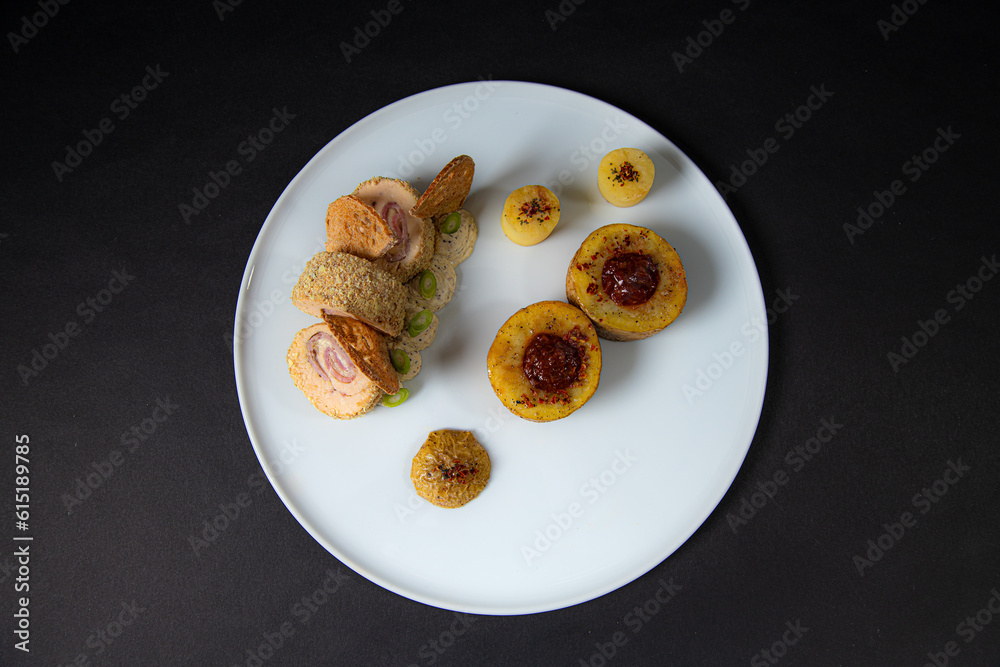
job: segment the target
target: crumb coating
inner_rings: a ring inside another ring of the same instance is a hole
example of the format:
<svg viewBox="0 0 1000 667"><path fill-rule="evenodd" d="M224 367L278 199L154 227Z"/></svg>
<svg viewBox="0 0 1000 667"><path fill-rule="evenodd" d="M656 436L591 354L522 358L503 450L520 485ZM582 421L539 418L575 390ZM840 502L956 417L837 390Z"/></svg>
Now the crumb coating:
<svg viewBox="0 0 1000 667"><path fill-rule="evenodd" d="M369 261L346 253L321 251L310 259L292 291L292 299L296 306L308 314L322 319L324 310L336 314L347 314L365 322L391 336L395 336L402 332L407 290L398 280Z"/></svg>

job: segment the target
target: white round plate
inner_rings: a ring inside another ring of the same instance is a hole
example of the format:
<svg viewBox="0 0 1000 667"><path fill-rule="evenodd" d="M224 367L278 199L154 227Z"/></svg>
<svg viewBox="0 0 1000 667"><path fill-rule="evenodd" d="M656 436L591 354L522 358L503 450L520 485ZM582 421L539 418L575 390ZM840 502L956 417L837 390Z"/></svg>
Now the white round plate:
<svg viewBox="0 0 1000 667"><path fill-rule="evenodd" d="M765 304L756 267L737 222L708 178L669 140L628 113L601 101L563 89L523 82L477 81L432 90L398 101L361 120L325 146L287 186L265 221L249 257L238 300L234 332L235 376L245 424L261 465L281 499L304 528L336 558L366 578L407 598L450 610L497 615L542 612L588 601L629 583L667 558L694 533L723 497L740 468L757 427L766 385L768 351ZM406 178L421 192L448 161L464 153L476 161L475 182L465 205L478 219L480 233L473 255L458 267L459 287L451 303L438 313L441 323L406 402L397 408L380 407L356 420L336 421L316 411L288 376L284 355L296 332L315 322L290 303L290 292L306 261L324 245L326 205L373 175ZM689 297L683 314L661 334L633 343L602 342L603 370L598 391L586 405L567 418L542 425L521 420L504 409L488 383L485 354L501 324L520 307L546 299L565 300L565 274L572 255L591 230L614 221L650 227L675 246L687 271ZM409 479L411 460L431 430L470 429L490 453L493 474L482 496L460 509L440 509L418 498ZM562 200L561 222L550 237L535 247L518 247L503 235L498 218L507 195L519 186L545 183ZM652 194L633 208L616 208L602 199L596 185L597 161L616 147L638 147L651 156L656 170Z"/></svg>

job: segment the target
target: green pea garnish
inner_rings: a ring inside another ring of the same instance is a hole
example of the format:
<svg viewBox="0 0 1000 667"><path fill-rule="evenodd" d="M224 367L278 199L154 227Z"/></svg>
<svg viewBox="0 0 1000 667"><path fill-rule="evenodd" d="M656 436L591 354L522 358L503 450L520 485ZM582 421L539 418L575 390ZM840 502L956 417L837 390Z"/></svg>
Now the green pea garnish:
<svg viewBox="0 0 1000 667"><path fill-rule="evenodd" d="M457 232L461 224L461 215L457 210L448 215L441 223L441 232L449 234Z"/></svg>
<svg viewBox="0 0 1000 667"><path fill-rule="evenodd" d="M435 295L437 288L436 278L433 272L429 270L423 270L419 276L418 281L419 294L426 299L430 299Z"/></svg>
<svg viewBox="0 0 1000 667"><path fill-rule="evenodd" d="M381 403L386 407L395 407L405 402L409 395L409 390L406 388L400 388L400 390L394 394L384 396Z"/></svg>
<svg viewBox="0 0 1000 667"><path fill-rule="evenodd" d="M432 311L428 309L424 309L416 314L409 322L407 327L407 331L410 337L415 337L428 328L431 324L433 320L433 315Z"/></svg>
<svg viewBox="0 0 1000 667"><path fill-rule="evenodd" d="M392 351L390 356L392 365L397 372L404 375L409 372L411 363L408 355L401 349L397 348Z"/></svg>

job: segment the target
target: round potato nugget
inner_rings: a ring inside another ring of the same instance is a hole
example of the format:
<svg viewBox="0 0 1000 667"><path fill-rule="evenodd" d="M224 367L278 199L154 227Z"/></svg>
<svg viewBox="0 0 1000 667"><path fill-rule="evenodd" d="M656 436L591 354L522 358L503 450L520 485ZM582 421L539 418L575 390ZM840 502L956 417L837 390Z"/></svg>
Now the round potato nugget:
<svg viewBox="0 0 1000 667"><path fill-rule="evenodd" d="M505 202L501 217L501 225L506 236L515 243L522 246L536 245L547 238L558 224L561 208L557 196L549 189L541 185L527 185L513 191Z"/></svg>
<svg viewBox="0 0 1000 667"><path fill-rule="evenodd" d="M651 190L655 173L654 163L644 151L634 148L620 148L611 151L602 158L597 170L598 188L605 200L617 207L631 207L642 201Z"/></svg>

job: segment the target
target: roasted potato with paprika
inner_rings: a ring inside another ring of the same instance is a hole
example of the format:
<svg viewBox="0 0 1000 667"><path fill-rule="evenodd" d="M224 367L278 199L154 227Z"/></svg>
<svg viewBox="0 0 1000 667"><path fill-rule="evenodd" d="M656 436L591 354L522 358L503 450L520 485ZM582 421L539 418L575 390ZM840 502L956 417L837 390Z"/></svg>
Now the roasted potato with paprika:
<svg viewBox="0 0 1000 667"><path fill-rule="evenodd" d="M687 296L686 275L678 253L666 240L647 228L620 223L603 226L591 233L581 245L569 265L566 281L567 300L585 313L592 321L600 337L616 341L630 341L645 338L661 331L676 319L684 308Z"/></svg>
<svg viewBox="0 0 1000 667"><path fill-rule="evenodd" d="M487 353L487 369L492 388L504 406L516 415L529 421L543 422L563 418L583 406L594 394L598 387L602 364L601 348L594 326L584 313L575 307L560 301L543 301L518 310L501 327Z"/></svg>

